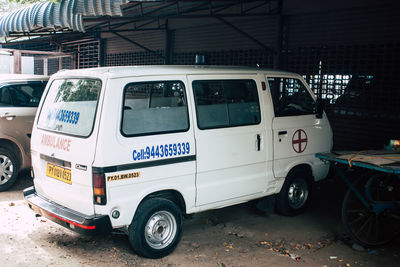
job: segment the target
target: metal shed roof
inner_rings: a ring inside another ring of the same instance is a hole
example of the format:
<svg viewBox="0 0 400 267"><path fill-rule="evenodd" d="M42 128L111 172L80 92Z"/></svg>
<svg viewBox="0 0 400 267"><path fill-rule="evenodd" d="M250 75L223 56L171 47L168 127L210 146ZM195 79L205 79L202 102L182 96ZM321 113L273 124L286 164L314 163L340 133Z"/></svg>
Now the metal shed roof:
<svg viewBox="0 0 400 267"><path fill-rule="evenodd" d="M122 10L120 6L130 1L126 0L62 0L58 3L48 2L42 2L36 3L28 7L20 9L0 18L0 37L9 35L10 32L19 32L28 33L40 29L57 30L64 29L81 32L86 32L83 23L83 17L111 16L122 16Z"/></svg>
<svg viewBox="0 0 400 267"><path fill-rule="evenodd" d="M48 2L40 2L13 12L0 18L0 37L12 37L12 43L19 38L51 36L61 33L82 32L93 34L101 32L111 32L121 37L117 32L148 30L165 30L168 26L168 19L177 19L181 18L192 19L215 18L244 35L249 36L223 18L232 17L276 15L280 12L279 0L62 0L58 3ZM11 39L5 38L6 43Z"/></svg>

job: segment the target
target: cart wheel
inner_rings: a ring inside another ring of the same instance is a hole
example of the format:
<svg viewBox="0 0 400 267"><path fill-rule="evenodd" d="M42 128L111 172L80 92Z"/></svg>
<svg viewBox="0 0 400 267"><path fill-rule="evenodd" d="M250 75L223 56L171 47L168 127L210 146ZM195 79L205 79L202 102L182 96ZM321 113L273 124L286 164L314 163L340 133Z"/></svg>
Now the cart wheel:
<svg viewBox="0 0 400 267"><path fill-rule="evenodd" d="M400 217L399 206L395 207L389 207L376 213L371 207L365 207L355 193L349 189L345 195L342 207L342 219L345 229L355 242L366 247L373 247L385 244L393 240L400 232ZM400 200L400 179L393 175L389 175L384 173L378 173L368 178L361 178L354 184L357 189L370 204L373 201L392 203Z"/></svg>

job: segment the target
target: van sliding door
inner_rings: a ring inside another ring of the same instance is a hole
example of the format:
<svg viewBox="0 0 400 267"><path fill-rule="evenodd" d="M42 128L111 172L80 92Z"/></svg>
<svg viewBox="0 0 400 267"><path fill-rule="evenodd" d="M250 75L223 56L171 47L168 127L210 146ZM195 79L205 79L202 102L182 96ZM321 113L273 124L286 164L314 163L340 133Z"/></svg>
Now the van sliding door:
<svg viewBox="0 0 400 267"><path fill-rule="evenodd" d="M196 112L195 121L195 133L197 152L197 166L196 185L197 193L196 206L211 205L216 206L238 202L242 199L250 198L266 189L266 156L264 142L266 134L264 122L261 118L260 99L256 81L258 76L241 75L194 75L189 77L189 84L191 84L194 97L194 104Z"/></svg>

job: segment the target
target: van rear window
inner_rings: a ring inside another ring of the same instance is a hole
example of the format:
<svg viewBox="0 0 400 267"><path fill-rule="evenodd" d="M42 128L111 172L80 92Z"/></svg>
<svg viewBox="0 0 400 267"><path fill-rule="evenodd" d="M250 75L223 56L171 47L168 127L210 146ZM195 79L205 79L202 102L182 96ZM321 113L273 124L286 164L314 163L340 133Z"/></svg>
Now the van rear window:
<svg viewBox="0 0 400 267"><path fill-rule="evenodd" d="M42 129L68 134L76 136L87 137L91 134L93 128L98 100L101 87L101 81L93 79L57 79L52 82L42 107L38 121L38 127Z"/></svg>

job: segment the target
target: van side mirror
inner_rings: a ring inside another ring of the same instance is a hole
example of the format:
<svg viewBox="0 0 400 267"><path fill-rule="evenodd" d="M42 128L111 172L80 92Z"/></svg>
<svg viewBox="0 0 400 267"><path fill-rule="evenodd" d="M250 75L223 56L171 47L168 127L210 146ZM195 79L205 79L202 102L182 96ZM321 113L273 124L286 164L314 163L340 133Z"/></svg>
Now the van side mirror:
<svg viewBox="0 0 400 267"><path fill-rule="evenodd" d="M320 98L318 98L316 102L316 118L320 119L321 118L323 117L324 107L324 100Z"/></svg>

